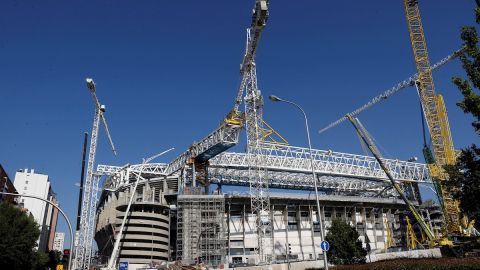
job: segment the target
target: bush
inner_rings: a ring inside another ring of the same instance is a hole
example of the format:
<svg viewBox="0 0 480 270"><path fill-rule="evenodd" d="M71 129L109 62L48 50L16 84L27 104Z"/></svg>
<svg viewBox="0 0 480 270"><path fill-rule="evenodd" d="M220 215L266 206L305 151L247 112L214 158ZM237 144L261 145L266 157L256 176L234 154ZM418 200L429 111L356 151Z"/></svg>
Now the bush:
<svg viewBox="0 0 480 270"><path fill-rule="evenodd" d="M337 265L342 264L348 264L365 263L366 259L367 251L362 248L362 243L359 239L359 235L355 228L351 227L350 225L339 219L334 219L328 233L326 236L326 240L330 243L330 249L327 254L330 263Z"/></svg>
<svg viewBox="0 0 480 270"><path fill-rule="evenodd" d="M336 266L331 269L337 270L348 270L352 269L359 270L425 270L469 270L480 269L480 258L465 258L461 259L453 258L441 258L437 259L401 259L388 261L384 261L372 263L361 265L350 265Z"/></svg>

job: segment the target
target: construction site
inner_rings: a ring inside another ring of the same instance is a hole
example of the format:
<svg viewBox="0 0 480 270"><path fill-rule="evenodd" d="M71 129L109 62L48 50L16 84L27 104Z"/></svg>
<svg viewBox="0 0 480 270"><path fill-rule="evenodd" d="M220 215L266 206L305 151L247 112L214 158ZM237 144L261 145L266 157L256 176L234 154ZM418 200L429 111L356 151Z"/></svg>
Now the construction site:
<svg viewBox="0 0 480 270"><path fill-rule="evenodd" d="M73 256L73 269L89 269L93 266L104 269L291 269L328 268L328 249L322 244L334 219L342 219L358 231L363 247L369 246L370 261L410 252L405 256L441 257L440 246L454 246L457 238L479 236L472 224L463 220L457 203L445 187L447 176L441 167L455 163L456 155L443 98L436 93L432 72L459 56L463 48L450 52L437 63L430 62L417 0L404 0L404 12L417 73L374 97L363 106L350 112L319 131L324 132L342 123L351 124L369 153L361 155L312 148L306 115L302 108L294 102L275 96L264 97L257 84L256 55L258 46L269 41L260 37L268 27L269 9L276 1L254 0L251 21L244 23L247 29L246 46L240 66L240 83L229 113L204 138L193 138L191 146L170 162L156 162L167 150L136 164L97 164L95 159L100 126L104 126L112 151L116 151L104 117L105 110L96 95L97 89L93 79L87 79L87 87L94 100L95 114L89 149L84 157L86 172L79 199L79 220ZM383 158L373 138L359 120L362 112L407 88L418 92L427 133L431 140L431 149L424 145L425 162ZM309 146L301 147L292 145L263 119L264 102L287 102L304 113ZM430 187L437 194L439 205L423 199L420 188ZM230 151L243 140L247 148L243 152ZM251 8L251 3L245 3L245 10Z"/></svg>

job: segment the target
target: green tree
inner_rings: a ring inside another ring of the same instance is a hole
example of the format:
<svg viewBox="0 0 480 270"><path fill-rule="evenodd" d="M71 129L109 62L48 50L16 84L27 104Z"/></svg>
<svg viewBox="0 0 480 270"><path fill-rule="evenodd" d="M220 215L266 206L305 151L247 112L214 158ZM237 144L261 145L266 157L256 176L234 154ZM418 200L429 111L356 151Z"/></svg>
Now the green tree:
<svg viewBox="0 0 480 270"><path fill-rule="evenodd" d="M334 264L350 264L365 263L366 259L367 251L362 247L362 243L359 239L359 235L355 228L354 228L340 219L334 219L330 228L326 236L326 241L330 242L330 250L328 251L329 261Z"/></svg>
<svg viewBox="0 0 480 270"><path fill-rule="evenodd" d="M41 267L38 263L41 256L34 249L36 246L36 242L40 234L39 226L36 223L33 218L28 216L25 212L7 202L2 202L0 205L0 269L22 270L27 269L33 269Z"/></svg>
<svg viewBox="0 0 480 270"><path fill-rule="evenodd" d="M480 193L480 150L474 143L471 146L462 150L457 160L456 164L445 166L445 170L449 175L449 180L446 185L455 199L459 200L462 213L470 219L475 219L477 228L480 226ZM463 100L457 103L457 106L461 108L464 112L472 115L474 119L472 125L476 133L480 136L480 97L476 92L480 87L480 50L478 46L478 37L476 29L470 26L461 28L461 38L463 42L464 50L459 57L463 67L467 75L467 79L459 77L453 77L452 81L456 85L463 96ZM477 1L477 7L475 11L477 25L480 22L480 1Z"/></svg>

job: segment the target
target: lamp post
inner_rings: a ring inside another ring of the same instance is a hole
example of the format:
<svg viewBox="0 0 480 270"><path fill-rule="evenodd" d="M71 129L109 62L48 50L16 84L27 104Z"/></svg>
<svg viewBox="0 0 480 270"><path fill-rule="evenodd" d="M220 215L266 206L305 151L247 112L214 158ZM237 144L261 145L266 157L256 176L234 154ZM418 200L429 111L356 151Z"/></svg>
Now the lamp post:
<svg viewBox="0 0 480 270"><path fill-rule="evenodd" d="M324 240L324 231L323 224L321 218L321 211L319 202L319 198L318 191L316 175L314 167L313 151L312 150L309 130L308 119L306 114L302 107L294 102L282 99L274 95L269 95L269 99L274 102L284 102L292 105L299 109L302 113L304 117L308 143L310 155L311 168L315 192L316 202L320 228L320 236L322 243ZM328 270L327 251L323 251L323 254L325 269Z"/></svg>
<svg viewBox="0 0 480 270"><path fill-rule="evenodd" d="M57 205L51 201L36 196L24 194L20 194L5 192L0 192L0 194L7 195L22 197L25 197L37 199L45 202L49 204L58 209L65 219L69 228L70 238L70 251L74 250L73 249L73 244L74 240L73 236L73 232L71 224L67 216L63 210ZM69 257L68 268L69 270L73 270L72 267L72 257L70 253Z"/></svg>

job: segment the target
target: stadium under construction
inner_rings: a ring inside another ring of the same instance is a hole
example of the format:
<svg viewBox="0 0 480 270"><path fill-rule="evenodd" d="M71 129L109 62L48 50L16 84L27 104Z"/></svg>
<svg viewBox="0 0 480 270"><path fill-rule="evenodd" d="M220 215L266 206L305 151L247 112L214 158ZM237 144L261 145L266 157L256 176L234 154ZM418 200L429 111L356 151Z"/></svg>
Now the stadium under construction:
<svg viewBox="0 0 480 270"><path fill-rule="evenodd" d="M208 175L210 186L217 188L191 187L192 180L180 174L169 175L169 164L132 165L124 167L98 165L97 174L107 175L107 180L99 202L95 238L99 248L99 258L104 264L112 253L115 237L118 233L129 199L134 197L127 224L124 229L118 260L139 266L148 266L162 265L170 261L182 261L185 265L200 262L215 268L255 265L257 244L256 217L251 210L251 199L248 193L223 193L219 187L230 185L248 185L248 167L241 162L246 160L245 154L226 152L210 160ZM371 157L316 150L314 156L317 179L319 185L321 212L317 212L308 158L297 155L272 156L267 173L270 186L277 189L270 191L270 218L273 228L270 234L273 244L267 251L272 263L281 263L301 261L322 262L321 237L320 223L328 229L333 218L341 218L357 229L364 244L367 237L373 253L382 253L406 247L407 232L406 209L405 203L394 195L379 164ZM431 184L426 165L417 163L394 160L385 160L397 178L410 188L408 193L411 198L416 198L418 184ZM307 149L283 146L291 152L305 152ZM140 178L137 190L133 193L133 185ZM438 229L438 223L430 222L432 229ZM191 175L193 165L183 173Z"/></svg>
<svg viewBox="0 0 480 270"><path fill-rule="evenodd" d="M95 99L96 111L82 204L81 225L75 251L75 269L87 269L91 264L93 237L98 247L97 263L113 270L121 262L128 263L130 269L161 266L182 269L181 265L204 265L214 269L240 267L300 264L296 269L325 266L326 256L321 243L325 238L333 219L343 219L359 232L363 246L371 249L370 255L415 248L415 237L427 238L417 242L434 242L447 233L460 233L458 204L445 189L439 188L445 177L442 166L454 162L454 152L443 99L435 94L430 72L457 57L461 49L430 66L417 1L405 0L405 11L418 73L385 92L362 107L333 123L328 128L348 119L352 122L374 157L311 148L307 119L304 113L309 145L307 148L292 146L269 125L264 121L262 113L264 98L258 88L255 58L261 35L269 16L267 0L256 0L247 34L246 48L240 68L241 82L232 108L213 132L197 141L170 163L150 163L161 154L145 160L142 164L129 164L122 166L99 165L94 169L96 144L100 119L105 127L104 110L96 98L94 81L88 78L87 85ZM354 117L364 110L405 88L416 86L420 95L426 121L431 135L435 159L427 160L427 164L382 158L365 130ZM441 207L423 203L420 194L421 185L434 189L441 199ZM238 144L242 130L246 133L246 153L226 151ZM270 100L291 103L303 112L302 108L293 102L272 96ZM98 186L103 178L103 187ZM106 129L113 149L113 143Z"/></svg>

